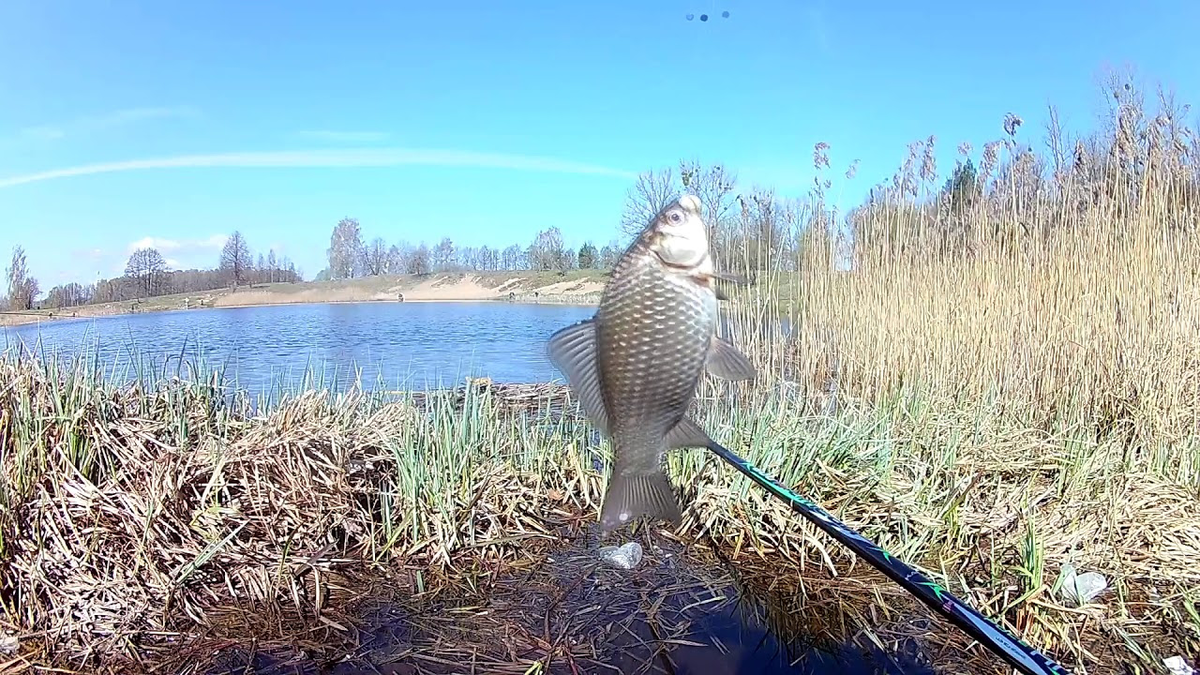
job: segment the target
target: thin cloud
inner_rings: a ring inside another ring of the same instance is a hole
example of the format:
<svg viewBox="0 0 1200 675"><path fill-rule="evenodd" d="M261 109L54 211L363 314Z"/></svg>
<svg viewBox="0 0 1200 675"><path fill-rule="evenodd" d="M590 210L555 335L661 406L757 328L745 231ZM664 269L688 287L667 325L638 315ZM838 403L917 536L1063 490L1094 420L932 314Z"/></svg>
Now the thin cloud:
<svg viewBox="0 0 1200 675"><path fill-rule="evenodd" d="M228 238L227 234L215 234L205 238L177 239L164 237L146 236L127 244L124 255L114 257L114 269L120 274L129 256L139 249L151 248L156 250L161 254L168 269L176 270L201 267L212 264L217 254L225 244Z"/></svg>
<svg viewBox="0 0 1200 675"><path fill-rule="evenodd" d="M74 249L70 251L70 255L76 258L98 259L106 255L105 251L99 248L91 248L89 249Z"/></svg>
<svg viewBox="0 0 1200 675"><path fill-rule="evenodd" d="M539 171L543 172L605 175L633 179L636 174L618 169L535 156L477 153L464 151L384 148L352 150L319 150L206 154L134 160L84 165L15 176L0 179L0 189L31 183L80 176L141 170L176 168L357 168L420 165Z"/></svg>
<svg viewBox="0 0 1200 675"><path fill-rule="evenodd" d="M806 8L805 13L807 21L807 28L813 40L821 52L828 53L831 51L832 42L831 35L831 28L824 12L823 9L814 6Z"/></svg>
<svg viewBox="0 0 1200 675"><path fill-rule="evenodd" d="M53 141L83 132L97 132L148 120L157 119L194 117L199 115L199 111L191 106L176 106L172 107L142 107L123 109L99 115L81 117L68 122L44 124L27 127L20 130L17 136L26 140Z"/></svg>
<svg viewBox="0 0 1200 675"><path fill-rule="evenodd" d="M205 250L220 250L225 244L229 235L221 234L216 234L204 239L180 240L148 236L132 242L127 247L127 253L131 253L137 250L145 248L157 249L160 253L186 251Z"/></svg>
<svg viewBox="0 0 1200 675"><path fill-rule="evenodd" d="M66 133L63 129L48 125L28 127L21 130L19 136L23 139L31 140L48 141L56 140L65 137Z"/></svg>
<svg viewBox="0 0 1200 675"><path fill-rule="evenodd" d="M296 135L302 138L320 141L339 143L365 143L382 142L390 137L390 133L378 131L349 131L327 130L310 130L298 132Z"/></svg>

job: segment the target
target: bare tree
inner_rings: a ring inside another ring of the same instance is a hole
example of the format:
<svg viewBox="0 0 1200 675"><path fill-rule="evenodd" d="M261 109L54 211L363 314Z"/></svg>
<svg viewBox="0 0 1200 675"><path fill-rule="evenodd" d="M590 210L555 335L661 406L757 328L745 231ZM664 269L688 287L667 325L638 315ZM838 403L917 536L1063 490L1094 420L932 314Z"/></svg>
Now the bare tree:
<svg viewBox="0 0 1200 675"><path fill-rule="evenodd" d="M552 227L537 234L527 253L527 261L530 269L542 271L556 269L562 269L566 255L562 235L558 227Z"/></svg>
<svg viewBox="0 0 1200 675"><path fill-rule="evenodd" d="M479 248L475 247L463 247L458 249L455 256L457 259L457 265L462 269L476 271L480 269L480 263Z"/></svg>
<svg viewBox="0 0 1200 675"><path fill-rule="evenodd" d="M735 203L734 192L737 182L736 175L727 171L722 165L717 164L705 167L697 162L680 162L680 180L685 191L698 197L702 206L702 216L706 223L710 245L714 251L714 257L727 262L730 256L736 255L738 247L733 245L737 223L733 209Z"/></svg>
<svg viewBox="0 0 1200 675"><path fill-rule="evenodd" d="M675 182L670 167L659 171L644 172L639 175L635 184L627 193L620 226L622 232L631 238L641 231L659 211L681 194Z"/></svg>
<svg viewBox="0 0 1200 675"><path fill-rule="evenodd" d="M269 283L274 283L276 278L276 273L279 269L276 254L273 248L268 251L267 261L268 279Z"/></svg>
<svg viewBox="0 0 1200 675"><path fill-rule="evenodd" d="M615 266L618 259L623 251L615 240L601 248L599 254L598 263L598 267L602 269L610 270Z"/></svg>
<svg viewBox="0 0 1200 675"><path fill-rule="evenodd" d="M18 245L13 248L11 261L6 274L8 281L8 304L10 309L17 311L31 309L34 301L40 291L38 283L29 273L25 253L22 247Z"/></svg>
<svg viewBox="0 0 1200 675"><path fill-rule="evenodd" d="M513 244L504 249L500 256L500 268L507 270L515 270L524 268L526 266L525 257L525 252L519 245Z"/></svg>
<svg viewBox="0 0 1200 675"><path fill-rule="evenodd" d="M50 307L59 308L80 306L91 302L93 296L91 288L72 282L52 288L47 295L45 304Z"/></svg>
<svg viewBox="0 0 1200 675"><path fill-rule="evenodd" d="M388 252L388 272L391 274L398 274L407 272L407 260L411 253L411 247L405 242L401 242L391 246Z"/></svg>
<svg viewBox="0 0 1200 675"><path fill-rule="evenodd" d="M382 275L388 273L388 264L389 252L387 244L382 237L376 237L364 249L363 261L364 263L364 271L367 275L376 276Z"/></svg>
<svg viewBox="0 0 1200 675"><path fill-rule="evenodd" d="M234 286L248 281L252 256L249 248L244 238L239 231L235 231L226 242L220 257L219 269L226 273Z"/></svg>
<svg viewBox="0 0 1200 675"><path fill-rule="evenodd" d="M166 269L166 262L162 255L154 248L142 248L134 251L129 257L125 270L125 275L136 282L140 295L146 297L154 295L156 290L161 294L161 278Z"/></svg>
<svg viewBox="0 0 1200 675"><path fill-rule="evenodd" d="M415 275L424 275L430 272L431 255L428 247L423 241L410 255L407 262L408 272Z"/></svg>
<svg viewBox="0 0 1200 675"><path fill-rule="evenodd" d="M451 239L447 237L443 237L433 251L433 259L434 269L441 272L448 271L453 268L455 248Z"/></svg>
<svg viewBox="0 0 1200 675"><path fill-rule="evenodd" d="M789 246L786 228L788 214L786 206L780 202L773 189L756 188L738 197L741 213L741 225L736 246L722 252L722 259L733 269L758 270L779 262L780 253Z"/></svg>
<svg viewBox="0 0 1200 675"><path fill-rule="evenodd" d="M330 247L327 251L331 279L346 279L356 277L359 273L363 247L361 229L357 219L349 218L343 218L334 228L331 236Z"/></svg>
<svg viewBox="0 0 1200 675"><path fill-rule="evenodd" d="M486 246L482 246L479 251L479 262L478 260L479 269L490 271L496 270L499 265L499 253L496 249Z"/></svg>

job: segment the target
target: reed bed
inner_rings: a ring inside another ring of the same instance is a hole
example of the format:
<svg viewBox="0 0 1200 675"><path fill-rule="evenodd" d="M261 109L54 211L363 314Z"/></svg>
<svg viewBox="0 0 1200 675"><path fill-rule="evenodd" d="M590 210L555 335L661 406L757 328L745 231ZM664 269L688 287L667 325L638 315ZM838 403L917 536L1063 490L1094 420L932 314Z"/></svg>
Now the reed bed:
<svg viewBox="0 0 1200 675"><path fill-rule="evenodd" d="M759 415L773 403L742 404L744 420L709 414L710 431L739 444L767 470L810 494L900 556L925 566L959 594L1081 672L1118 672L1118 664L1159 673L1167 656L1200 659L1200 436L1200 135L1186 125L1188 110L1161 88L1151 102L1133 78L1116 75L1104 85L1109 105L1096 132L1070 137L1052 113L1044 138L1024 138L1018 115L1005 115L1002 136L984 146L976 166L970 145L962 145L953 177L936 185L935 137L914 144L896 175L842 219L827 203L830 146L813 148L817 187L805 201L753 200L726 234L744 242L745 260L726 260L733 269L759 258L757 287L736 291L729 330L773 379L799 394L786 414ZM816 534L795 538L792 514L738 487L736 500L709 493L713 508L693 510L706 533L735 547L787 556L833 572L850 566ZM1066 564L1106 575L1111 588L1086 607L1072 607L1056 593ZM707 386L712 400L726 400L746 387ZM792 330L779 327L770 308L779 308Z"/></svg>

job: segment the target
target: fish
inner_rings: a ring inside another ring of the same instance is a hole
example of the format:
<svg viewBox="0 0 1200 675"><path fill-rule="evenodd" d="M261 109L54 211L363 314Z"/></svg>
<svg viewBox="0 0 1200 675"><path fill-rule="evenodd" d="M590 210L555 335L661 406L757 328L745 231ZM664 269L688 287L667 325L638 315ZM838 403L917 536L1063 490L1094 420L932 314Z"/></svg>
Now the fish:
<svg viewBox="0 0 1200 675"><path fill-rule="evenodd" d="M612 444L613 468L600 513L602 537L639 517L664 520L675 526L682 519L679 503L663 465L668 451L690 447L711 447L712 439L687 413L703 373L734 381L752 380L757 370L747 357L731 343L717 335L718 300L725 297L715 282L749 283L745 277L715 272L699 198L687 193L664 206L637 235L616 262L593 316L555 331L547 341L547 357L566 378L589 422Z"/></svg>

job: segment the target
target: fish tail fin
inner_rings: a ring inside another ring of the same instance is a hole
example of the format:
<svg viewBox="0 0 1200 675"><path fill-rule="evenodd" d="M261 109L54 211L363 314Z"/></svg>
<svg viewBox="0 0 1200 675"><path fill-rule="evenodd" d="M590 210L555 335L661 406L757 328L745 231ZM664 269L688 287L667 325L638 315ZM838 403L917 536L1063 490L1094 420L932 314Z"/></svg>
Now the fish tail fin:
<svg viewBox="0 0 1200 675"><path fill-rule="evenodd" d="M676 525L681 518L680 508L672 487L665 473L661 470L645 473L626 473L614 470L601 511L601 528L606 533L630 522L639 516L644 515L652 519L664 519Z"/></svg>

